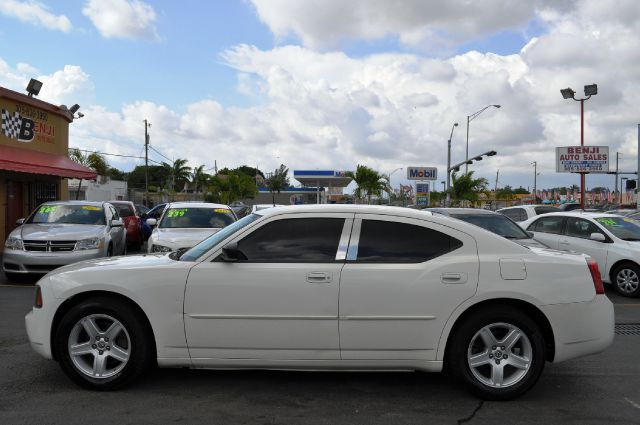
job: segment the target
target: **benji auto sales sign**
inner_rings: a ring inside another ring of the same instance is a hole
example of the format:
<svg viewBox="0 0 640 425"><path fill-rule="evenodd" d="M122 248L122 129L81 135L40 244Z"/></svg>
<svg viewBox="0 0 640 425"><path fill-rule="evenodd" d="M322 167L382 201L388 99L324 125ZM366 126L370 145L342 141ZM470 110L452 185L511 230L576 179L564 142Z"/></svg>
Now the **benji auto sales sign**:
<svg viewBox="0 0 640 425"><path fill-rule="evenodd" d="M609 171L609 146L573 146L569 147L556 147L556 172L560 172L569 173L574 172L597 173L605 173Z"/></svg>

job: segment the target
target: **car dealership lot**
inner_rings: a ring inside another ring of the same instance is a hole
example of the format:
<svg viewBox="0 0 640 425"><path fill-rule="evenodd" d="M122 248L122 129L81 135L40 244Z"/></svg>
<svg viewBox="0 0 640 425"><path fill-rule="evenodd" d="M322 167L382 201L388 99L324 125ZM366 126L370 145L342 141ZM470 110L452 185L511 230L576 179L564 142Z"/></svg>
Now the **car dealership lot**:
<svg viewBox="0 0 640 425"><path fill-rule="evenodd" d="M316 424L356 423L369 424L452 423L578 423L582 424L621 423L640 423L640 363L636 360L640 347L640 335L617 335L613 345L603 353L555 365L548 364L538 384L520 399L512 402L479 402L443 375L420 373L339 373L224 371L198 371L182 369L155 370L143 381L122 391L103 393L83 390L69 381L55 363L43 359L30 349L24 327L24 316L31 307L34 293L32 281L10 286L0 274L0 393L0 424L39 423L63 424L120 422L141 424L158 423L289 424L293 423ZM622 298L608 289L607 293L615 304L616 323L640 323L640 299Z"/></svg>

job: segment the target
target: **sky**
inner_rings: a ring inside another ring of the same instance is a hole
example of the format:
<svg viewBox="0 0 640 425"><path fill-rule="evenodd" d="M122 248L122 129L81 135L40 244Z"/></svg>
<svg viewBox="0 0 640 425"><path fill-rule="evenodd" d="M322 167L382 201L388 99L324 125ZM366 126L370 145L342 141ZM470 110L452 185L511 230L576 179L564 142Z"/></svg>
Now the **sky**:
<svg viewBox="0 0 640 425"><path fill-rule="evenodd" d="M640 3L636 0L447 0L216 0L212 1L70 0L0 0L0 86L23 92L31 77L44 83L38 98L56 104L80 104L84 117L71 123L69 147L137 157L144 154L144 119L150 121L151 160L157 162L186 158L191 166L205 165L205 169L251 165L269 173L282 163L291 169L353 170L361 163L386 174L403 167L392 175L393 187L406 182L407 166L438 167L439 181L446 180L447 143L453 124L452 163L461 162L465 156L468 117L488 105L499 104L501 108L488 108L469 123L469 156L495 149L499 154L469 166L476 176L488 178L491 187L504 185L532 187L536 160L538 188L579 185L579 175L555 173L555 147L580 145L580 104L561 97L560 88L572 87L581 97L584 85L598 83L598 94L585 102L585 145L609 146L612 158L619 152L622 172L637 169L640 73ZM110 165L128 172L144 160L106 155ZM587 187L615 185L613 175L587 175Z"/></svg>

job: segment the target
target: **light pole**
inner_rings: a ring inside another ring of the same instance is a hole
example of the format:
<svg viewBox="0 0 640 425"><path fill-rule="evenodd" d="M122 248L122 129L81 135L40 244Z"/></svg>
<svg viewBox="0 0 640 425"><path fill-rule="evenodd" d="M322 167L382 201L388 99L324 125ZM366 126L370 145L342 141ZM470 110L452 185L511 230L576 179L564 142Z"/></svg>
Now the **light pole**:
<svg viewBox="0 0 640 425"><path fill-rule="evenodd" d="M392 190L391 177L396 171L403 170L403 169L404 168L400 167L393 170L393 171L389 173L389 186ZM390 205L391 201L391 196L389 193L389 198L388 205Z"/></svg>
<svg viewBox="0 0 640 425"><path fill-rule="evenodd" d="M494 105L488 105L476 112L472 114L467 116L466 139L466 151L465 160L468 161L469 159L469 153L468 155L469 149L469 127L470 121L471 121L477 117L483 112L487 109L491 107L499 108L502 106L497 104L496 104ZM469 172L468 171L468 164L466 164L465 167L465 173Z"/></svg>
<svg viewBox="0 0 640 425"><path fill-rule="evenodd" d="M575 91L569 87L565 89L560 90L562 95L564 99L572 99L575 101L579 101L581 105L581 135L580 139L581 143L581 146L584 146L584 101L590 99L590 97L597 94L597 84L593 84L589 85L584 85L584 93L586 97L578 99L575 98ZM584 211L585 191L585 173L580 171L581 181L580 189L581 197L581 202L580 200L581 207Z"/></svg>
<svg viewBox="0 0 640 425"><path fill-rule="evenodd" d="M533 186L534 202L532 203L537 204L537 161L534 161L531 163L534 167L534 184Z"/></svg>
<svg viewBox="0 0 640 425"><path fill-rule="evenodd" d="M447 167L446 191L446 197L445 206L447 207L449 206L450 198L449 190L450 188L450 179L451 157L451 145L452 137L454 130L458 125L457 122L452 125L450 136L448 140Z"/></svg>
<svg viewBox="0 0 640 425"><path fill-rule="evenodd" d="M616 168L614 180L615 182L615 190L616 196L618 193L618 183L619 165L619 160L620 152L616 152Z"/></svg>
<svg viewBox="0 0 640 425"><path fill-rule="evenodd" d="M148 152L149 138L148 129L151 125L146 118L144 121L145 127L145 193L143 199L143 204L148 207Z"/></svg>
<svg viewBox="0 0 640 425"><path fill-rule="evenodd" d="M448 176L451 171L459 172L461 166L465 164L470 164L474 162L472 161L480 161L482 160L484 156L485 156L489 157L494 156L498 153L494 150L492 150L483 153L474 157L470 159L453 165L449 167L448 166L447 172ZM449 194L448 192L447 198L447 202L449 201ZM448 202L447 204L449 207Z"/></svg>

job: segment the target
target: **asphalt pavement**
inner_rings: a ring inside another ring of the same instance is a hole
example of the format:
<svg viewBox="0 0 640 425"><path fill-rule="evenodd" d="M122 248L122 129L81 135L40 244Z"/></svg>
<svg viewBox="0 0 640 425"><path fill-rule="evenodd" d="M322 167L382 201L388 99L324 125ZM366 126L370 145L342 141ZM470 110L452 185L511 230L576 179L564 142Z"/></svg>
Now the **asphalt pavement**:
<svg viewBox="0 0 640 425"><path fill-rule="evenodd" d="M41 358L30 349L24 326L24 316L32 306L34 293L33 281L10 285L0 273L0 424L179 424L399 424L640 424L640 335L616 335L613 345L603 353L558 364L548 364L535 388L520 399L509 402L482 402L462 390L445 375L411 372L351 373L256 371L214 371L179 369L157 369L131 388L109 393L88 391L78 387L68 380L56 363ZM640 324L640 299L623 298L608 290L608 295L615 304L616 323Z"/></svg>

